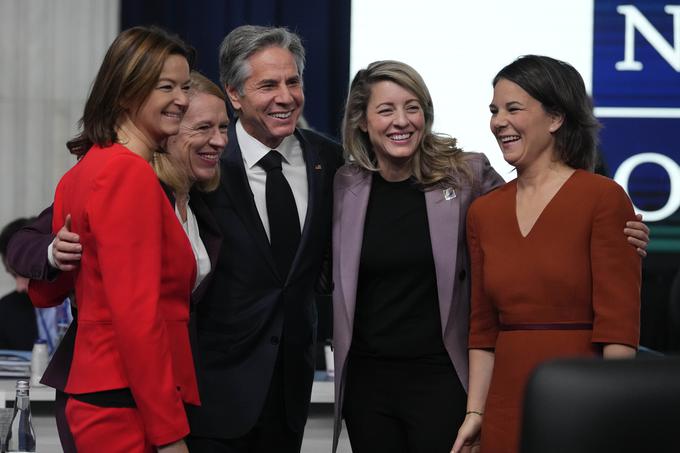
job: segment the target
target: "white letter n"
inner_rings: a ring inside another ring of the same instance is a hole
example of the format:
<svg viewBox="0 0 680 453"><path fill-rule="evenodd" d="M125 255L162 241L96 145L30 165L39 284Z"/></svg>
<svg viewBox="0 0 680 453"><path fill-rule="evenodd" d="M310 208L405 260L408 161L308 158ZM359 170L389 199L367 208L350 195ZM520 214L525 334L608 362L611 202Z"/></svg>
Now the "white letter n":
<svg viewBox="0 0 680 453"><path fill-rule="evenodd" d="M680 5L666 5L664 11L668 14L673 15L673 46L670 45L658 31L636 7L632 5L621 5L617 7L617 12L625 16L625 29L624 60L615 63L615 68L620 71L639 71L643 69L643 64L635 59L635 30L637 29L640 33L663 58L676 72L680 72Z"/></svg>

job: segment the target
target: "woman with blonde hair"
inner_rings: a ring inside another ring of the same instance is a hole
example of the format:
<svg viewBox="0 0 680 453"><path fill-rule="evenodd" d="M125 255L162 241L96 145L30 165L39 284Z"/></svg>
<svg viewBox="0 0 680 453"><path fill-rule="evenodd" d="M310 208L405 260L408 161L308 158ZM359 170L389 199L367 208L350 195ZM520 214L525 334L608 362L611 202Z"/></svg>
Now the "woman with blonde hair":
<svg viewBox="0 0 680 453"><path fill-rule="evenodd" d="M433 133L433 102L423 79L412 67L397 61L377 61L357 73L351 85L343 125L344 146L350 162L336 173L334 192L333 244L335 371L336 375L336 442L341 418L345 419L353 452L389 451L434 452L447 451L456 437L451 428L464 419L467 382L467 348L469 273L464 240L466 209L472 200L504 182L482 154L462 152L454 138Z"/></svg>
<svg viewBox="0 0 680 453"><path fill-rule="evenodd" d="M197 264L197 276L192 294L192 301L199 301L209 282L206 278L214 267L221 242L221 235L208 207L203 200L203 193L214 191L220 184L220 168L219 161L227 142L227 129L229 122L225 104L226 98L218 86L197 71L191 71L191 88L189 94L189 106L182 120L178 134L168 138L164 153L154 153L153 166L164 187L178 218L190 240Z"/></svg>

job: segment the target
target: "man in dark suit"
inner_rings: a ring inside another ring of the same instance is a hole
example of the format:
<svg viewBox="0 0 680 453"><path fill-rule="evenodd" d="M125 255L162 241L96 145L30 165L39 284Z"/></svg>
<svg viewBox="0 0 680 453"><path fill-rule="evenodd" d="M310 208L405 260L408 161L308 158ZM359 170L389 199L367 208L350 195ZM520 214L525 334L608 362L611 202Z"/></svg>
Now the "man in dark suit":
<svg viewBox="0 0 680 453"><path fill-rule="evenodd" d="M221 187L206 198L224 237L212 285L197 306L195 317L197 336L195 351L202 407L189 409L191 432L188 443L192 452L299 452L309 406L314 370L314 345L316 334L315 288L324 257L329 249L333 175L342 162L340 146L313 132L295 128L304 104L303 84L304 50L298 36L282 28L243 26L235 29L224 40L220 49L220 78L238 118L230 124L228 145L223 157Z"/></svg>

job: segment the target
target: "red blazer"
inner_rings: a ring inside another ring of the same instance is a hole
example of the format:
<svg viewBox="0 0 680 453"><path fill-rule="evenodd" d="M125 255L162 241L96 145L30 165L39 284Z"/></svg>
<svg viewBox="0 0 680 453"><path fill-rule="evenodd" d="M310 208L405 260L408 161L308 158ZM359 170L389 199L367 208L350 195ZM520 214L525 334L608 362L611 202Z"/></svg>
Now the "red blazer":
<svg viewBox="0 0 680 453"><path fill-rule="evenodd" d="M29 294L34 305L41 307L58 305L74 286L78 309L78 326L73 360L65 391L74 394L130 387L151 442L158 446L184 437L189 431L183 403L200 404L188 334L189 302L195 274L195 259L188 240L150 165L142 158L119 144L104 148L94 146L61 180L56 190L52 225L55 232L63 225L67 214L71 214L73 231L79 234L83 249L81 264L76 271L60 274L55 283L31 280Z"/></svg>

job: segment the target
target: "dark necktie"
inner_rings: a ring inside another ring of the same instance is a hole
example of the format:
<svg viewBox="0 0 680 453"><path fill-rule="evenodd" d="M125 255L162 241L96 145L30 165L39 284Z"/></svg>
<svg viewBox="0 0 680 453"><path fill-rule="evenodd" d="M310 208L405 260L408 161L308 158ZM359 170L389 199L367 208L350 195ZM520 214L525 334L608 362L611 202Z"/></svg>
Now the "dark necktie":
<svg viewBox="0 0 680 453"><path fill-rule="evenodd" d="M273 149L263 157L258 163L267 173L266 184L266 200L270 231L270 241L272 253L280 273L285 280L289 271L300 241L300 229L299 218L295 201L291 188L283 174L281 165L282 155Z"/></svg>

